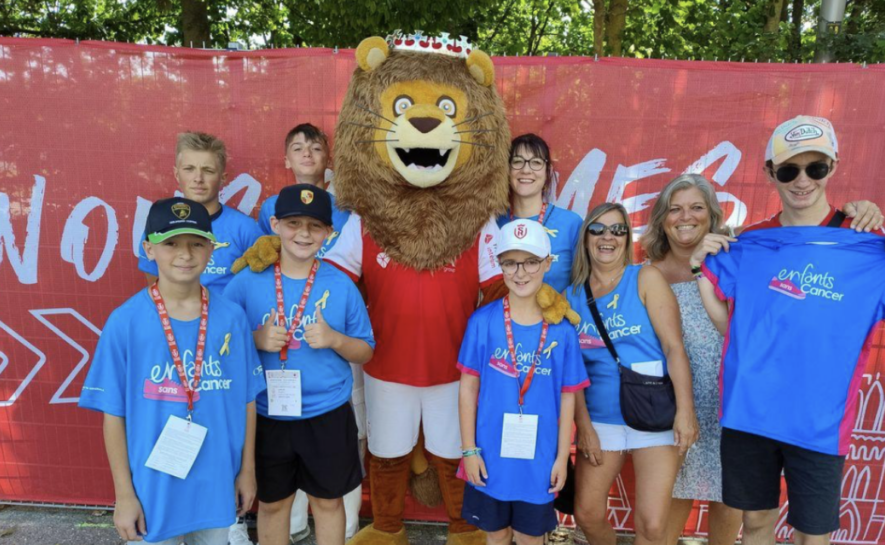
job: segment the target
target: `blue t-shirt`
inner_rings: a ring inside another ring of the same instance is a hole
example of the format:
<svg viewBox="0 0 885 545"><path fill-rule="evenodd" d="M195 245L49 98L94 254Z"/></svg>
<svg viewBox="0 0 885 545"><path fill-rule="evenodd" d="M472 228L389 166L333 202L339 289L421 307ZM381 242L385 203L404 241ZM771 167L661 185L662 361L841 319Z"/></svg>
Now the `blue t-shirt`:
<svg viewBox="0 0 885 545"><path fill-rule="evenodd" d="M567 322L549 326L545 347L539 359L536 355L542 330L542 323L526 326L513 322L513 334L520 381L502 369L514 367L508 349L504 324L503 301L499 300L478 309L470 318L460 352L458 366L462 372L480 377L476 427L476 445L481 448L488 475L485 486L476 489L502 501L521 501L536 504L545 504L553 501L554 495L547 492L550 487L550 475L558 452L558 425L562 392L572 392L586 387L589 381L583 367L574 330ZM518 397L520 384L530 369L533 355L537 366L531 385L524 398L523 413L538 415L538 434L534 460L504 458L500 457L504 413L519 413Z"/></svg>
<svg viewBox="0 0 885 545"><path fill-rule="evenodd" d="M324 414L344 404L351 398L353 379L350 364L331 348L314 350L303 339L305 325L316 323L316 305L325 302L321 315L332 329L347 336L363 340L374 348L374 340L365 304L356 286L344 273L327 263L321 263L300 324L292 337L301 343L299 349L289 349L286 368L301 370L302 400L302 415L297 417L269 416L268 411L268 398L266 390L258 395L256 407L259 415L280 420L296 420L310 418ZM236 275L225 291L225 296L244 309L252 330L258 330L269 318L271 310L276 308L276 293L273 267L269 267L259 274L247 269ZM284 326L288 329L295 316L307 279L292 279L283 274L283 298L287 314ZM278 370L282 368L279 353L258 351L264 370Z"/></svg>
<svg viewBox="0 0 885 545"><path fill-rule="evenodd" d="M235 260L242 256L262 234L255 220L235 209L223 205L220 209L212 218L212 228L216 241L212 256L206 268L201 275L200 279L202 284L211 290L221 294L234 275L230 269ZM140 247L138 269L145 273L157 276L158 272L157 264L146 257L144 250Z"/></svg>
<svg viewBox="0 0 885 545"><path fill-rule="evenodd" d="M665 356L638 291L638 278L642 265L629 265L625 270L616 288L608 294L596 299L597 306L622 365L646 374L653 374L647 370L659 362L661 372L667 373ZM583 285L576 290L571 287L565 291L570 306L581 316L581 323L576 327L582 354L591 383L585 395L591 419L595 422L618 425L625 425L621 412L619 399L620 381L617 364L606 347L596 327L587 302L585 289Z"/></svg>
<svg viewBox="0 0 885 545"><path fill-rule="evenodd" d="M317 253L317 257L322 258L325 254L337 241L342 229L350 215L350 211L343 211L338 208L336 202L334 195L330 194L332 206L332 225L333 231L326 239L322 247ZM272 195L266 200L261 207L259 215L259 225L264 235L277 235L273 231L270 224L270 219L275 213L275 205L279 195Z"/></svg>
<svg viewBox="0 0 885 545"><path fill-rule="evenodd" d="M730 300L732 308L721 371L721 424L725 427L760 435L826 454L846 455L857 412L857 400L874 329L885 314L885 238L877 234L859 234L850 229L821 227L782 227L744 232L728 251L705 259L704 274L712 281L721 300Z"/></svg>
<svg viewBox="0 0 885 545"><path fill-rule="evenodd" d="M210 292L205 353L201 380L194 405L193 421L208 428L205 441L186 479L182 479L144 467L147 459L170 416L187 417L187 398L172 360L157 311L147 289L143 289L111 313L103 329L79 401L79 406L124 418L130 469L134 488L145 514L148 542L156 542L197 530L226 527L235 521L235 478L239 474L246 427L246 407L266 386L251 331L242 310L219 295ZM171 324L188 376L192 378L199 323L199 318L185 322L172 319Z"/></svg>
<svg viewBox="0 0 885 545"><path fill-rule="evenodd" d="M569 285L574 252L575 248L580 236L580 229L583 221L580 215L572 211L549 204L545 216L543 224L551 241L551 255L553 259L550 270L544 275L544 281L560 293ZM499 228L511 221L509 210L497 218ZM540 216L536 215L526 219L537 221Z"/></svg>

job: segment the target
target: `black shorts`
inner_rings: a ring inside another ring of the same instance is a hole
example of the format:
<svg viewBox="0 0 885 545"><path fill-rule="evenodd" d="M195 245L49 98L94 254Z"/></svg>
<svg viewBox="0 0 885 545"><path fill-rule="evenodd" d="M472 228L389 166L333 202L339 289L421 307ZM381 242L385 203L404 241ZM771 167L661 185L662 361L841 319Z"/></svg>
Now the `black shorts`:
<svg viewBox="0 0 885 545"><path fill-rule="evenodd" d="M340 498L360 485L363 475L359 452L358 431L353 410L349 402L329 412L315 417L302 420L277 420L258 415L256 438L256 472L259 502L270 503L280 501L292 495L298 490L302 490L309 495L324 499Z"/></svg>
<svg viewBox="0 0 885 545"><path fill-rule="evenodd" d="M535 504L519 501L502 501L494 498L466 483L462 507L462 518L467 522L486 532L494 532L510 527L515 531L530 536L542 536L556 528L558 524L553 503Z"/></svg>
<svg viewBox="0 0 885 545"><path fill-rule="evenodd" d="M723 502L733 508L750 511L775 509L779 507L781 474L782 470L786 481L789 506L787 522L800 532L810 535L825 535L839 529L839 514L842 477L845 457L821 453L761 436L723 427L721 439L721 455L723 478Z"/></svg>

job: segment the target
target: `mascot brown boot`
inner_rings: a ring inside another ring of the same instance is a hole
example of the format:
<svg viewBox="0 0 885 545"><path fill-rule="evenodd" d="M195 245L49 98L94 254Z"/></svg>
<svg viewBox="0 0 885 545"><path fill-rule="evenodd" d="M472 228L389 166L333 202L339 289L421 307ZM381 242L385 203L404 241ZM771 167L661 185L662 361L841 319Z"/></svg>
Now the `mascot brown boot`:
<svg viewBox="0 0 885 545"><path fill-rule="evenodd" d="M486 534L466 522L461 516L465 482L456 476L460 459L446 459L427 453L430 464L436 469L439 484L449 521L448 533L446 545L484 545L486 541Z"/></svg>
<svg viewBox="0 0 885 545"><path fill-rule="evenodd" d="M410 476L412 452L405 456L396 458L380 458L371 456L369 466L370 490L374 522L362 529L347 542L348 545L409 545L403 522L403 515L405 507L405 496Z"/></svg>

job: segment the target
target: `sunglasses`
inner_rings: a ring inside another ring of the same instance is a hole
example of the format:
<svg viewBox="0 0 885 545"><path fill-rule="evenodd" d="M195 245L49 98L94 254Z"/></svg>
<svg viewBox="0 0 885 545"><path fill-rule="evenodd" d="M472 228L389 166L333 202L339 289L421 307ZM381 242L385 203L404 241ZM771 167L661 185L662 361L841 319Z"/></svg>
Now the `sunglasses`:
<svg viewBox="0 0 885 545"><path fill-rule="evenodd" d="M626 236L630 231L630 227L624 223L618 223L607 226L598 222L592 222L587 227L587 231L590 235L597 236L603 236L607 230L612 236L619 237Z"/></svg>
<svg viewBox="0 0 885 545"><path fill-rule="evenodd" d="M803 168L797 165L788 164L780 167L776 170L772 170L772 173L777 180L782 183L788 183L794 181L803 170L810 179L815 180L822 180L830 173L832 166L825 162L814 162L807 165Z"/></svg>

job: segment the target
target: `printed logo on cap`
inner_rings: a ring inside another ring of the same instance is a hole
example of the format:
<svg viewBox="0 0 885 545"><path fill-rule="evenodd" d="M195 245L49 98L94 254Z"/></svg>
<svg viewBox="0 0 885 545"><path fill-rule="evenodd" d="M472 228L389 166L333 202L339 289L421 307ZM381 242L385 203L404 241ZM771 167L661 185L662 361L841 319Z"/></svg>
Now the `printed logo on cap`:
<svg viewBox="0 0 885 545"><path fill-rule="evenodd" d="M313 191L306 189L302 190L300 195L301 201L305 204L309 204L313 202L314 196Z"/></svg>
<svg viewBox="0 0 885 545"><path fill-rule="evenodd" d="M185 220L190 216L191 210L190 206L185 203L176 203L171 206L171 210L174 215L181 220Z"/></svg>
<svg viewBox="0 0 885 545"><path fill-rule="evenodd" d="M528 230L526 224L518 224L515 229L514 233L517 239L523 239L528 234Z"/></svg>
<svg viewBox="0 0 885 545"><path fill-rule="evenodd" d="M823 131L817 126L805 124L806 125L801 125L793 129L789 132L784 137L787 142L796 142L815 139L823 136Z"/></svg>

